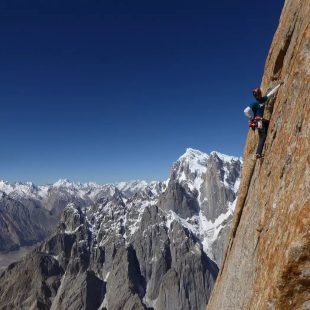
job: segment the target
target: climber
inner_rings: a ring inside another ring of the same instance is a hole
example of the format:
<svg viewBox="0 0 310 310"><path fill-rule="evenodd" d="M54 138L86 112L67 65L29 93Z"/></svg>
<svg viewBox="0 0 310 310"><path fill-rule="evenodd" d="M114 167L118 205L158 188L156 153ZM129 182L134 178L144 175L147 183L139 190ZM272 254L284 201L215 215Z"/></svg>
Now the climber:
<svg viewBox="0 0 310 310"><path fill-rule="evenodd" d="M282 81L281 83L271 90L264 96L262 96L262 92L259 87L253 88L253 96L255 97L256 101L247 107L244 111L247 118L249 118L249 125L253 130L258 129L259 141L256 152L255 157L257 158L261 158L263 157L262 153L265 141L266 140L269 121L263 118L265 106L265 104L269 98L277 92L279 88L283 83Z"/></svg>

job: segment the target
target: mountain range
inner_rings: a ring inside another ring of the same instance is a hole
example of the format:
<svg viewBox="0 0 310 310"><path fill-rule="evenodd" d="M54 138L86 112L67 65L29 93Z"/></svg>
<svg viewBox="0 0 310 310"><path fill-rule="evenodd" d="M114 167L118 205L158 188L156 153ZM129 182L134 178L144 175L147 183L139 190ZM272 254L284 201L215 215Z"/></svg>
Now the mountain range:
<svg viewBox="0 0 310 310"><path fill-rule="evenodd" d="M212 290L222 260L225 240L234 209L239 184L242 159L215 152L206 154L194 149L187 149L185 153L173 164L169 178L163 182L150 182L138 181L101 185L93 183L82 184L61 180L51 185L37 186L31 183L0 183L2 194L0 205L0 216L3 216L3 201L9 201L7 208L12 204L19 203L26 207L35 205L42 214L46 213L54 220L61 217L53 233L45 232L47 237L44 242L20 262L12 263L0 276L0 307L51 309L204 309Z"/></svg>

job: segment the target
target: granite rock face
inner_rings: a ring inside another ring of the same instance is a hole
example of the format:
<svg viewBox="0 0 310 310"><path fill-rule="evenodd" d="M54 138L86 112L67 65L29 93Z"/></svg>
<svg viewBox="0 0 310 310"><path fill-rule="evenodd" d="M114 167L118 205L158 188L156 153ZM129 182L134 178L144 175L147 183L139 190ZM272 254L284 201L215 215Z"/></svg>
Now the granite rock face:
<svg viewBox="0 0 310 310"><path fill-rule="evenodd" d="M201 187L201 194L200 198L203 212L209 220L214 221L222 214L227 211L227 203L231 204L235 201L237 192L239 185L239 181L242 162L241 160L234 160L230 161L225 159L220 153L212 152L208 160L208 168Z"/></svg>
<svg viewBox="0 0 310 310"><path fill-rule="evenodd" d="M198 215L200 210L199 205L197 199L197 194L189 191L185 188L176 180L170 179L167 190L161 197L159 202L159 206L167 210L173 211L179 214L181 217L186 218L192 217L194 215Z"/></svg>
<svg viewBox="0 0 310 310"><path fill-rule="evenodd" d="M7 268L5 272L0 275L0 295L2 300L5 295L6 303L1 302L0 309L49 309L51 305L51 299L54 298L61 283L61 279L64 272L55 259L50 255L36 252L20 263L14 263ZM31 287L31 295L29 292Z"/></svg>
<svg viewBox="0 0 310 310"><path fill-rule="evenodd" d="M286 0L284 6L279 25L274 37L266 63L262 84L263 91L283 80L284 84L279 90L277 95L270 103L270 108L264 117L271 119L264 152L266 158L255 162L252 158L257 141L253 132L249 133L244 154L244 163L238 199L232 225L226 256L207 309L213 310L240 309L263 310L285 310L310 309L310 159L310 1Z"/></svg>

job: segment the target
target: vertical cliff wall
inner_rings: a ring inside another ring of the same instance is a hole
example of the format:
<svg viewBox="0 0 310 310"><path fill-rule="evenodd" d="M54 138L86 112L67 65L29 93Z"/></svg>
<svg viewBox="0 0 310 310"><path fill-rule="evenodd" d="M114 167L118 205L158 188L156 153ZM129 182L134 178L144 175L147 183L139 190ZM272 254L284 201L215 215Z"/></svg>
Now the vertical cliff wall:
<svg viewBox="0 0 310 310"><path fill-rule="evenodd" d="M279 25L274 37L266 63L262 84L263 92L282 80L286 83L281 87L277 95L271 102L271 107L264 116L271 119L264 152L266 157L262 160L253 160L257 139L257 133L249 132L244 154L244 169L226 255L218 279L207 308L209 310L253 309L284 310L310 309L310 152L310 0L286 0L281 16Z"/></svg>

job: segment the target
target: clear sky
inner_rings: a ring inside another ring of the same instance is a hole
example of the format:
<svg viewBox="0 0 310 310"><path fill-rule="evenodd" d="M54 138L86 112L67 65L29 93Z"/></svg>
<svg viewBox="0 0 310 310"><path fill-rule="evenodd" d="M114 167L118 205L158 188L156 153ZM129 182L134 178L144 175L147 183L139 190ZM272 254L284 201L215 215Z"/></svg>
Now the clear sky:
<svg viewBox="0 0 310 310"><path fill-rule="evenodd" d="M245 139L248 129L243 110L252 100L251 89L260 84L266 58L283 6L284 0L221 0L215 1L201 0L98 0L26 1L2 0L0 4L0 127L1 133L0 178L8 181L29 180L40 184L66 178L76 181L110 182L133 179L162 180L167 178L172 163L190 147L209 153L213 149L230 155L242 156Z"/></svg>

